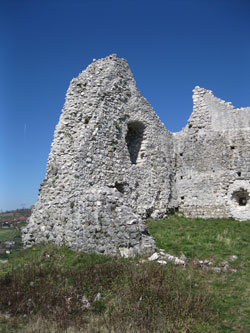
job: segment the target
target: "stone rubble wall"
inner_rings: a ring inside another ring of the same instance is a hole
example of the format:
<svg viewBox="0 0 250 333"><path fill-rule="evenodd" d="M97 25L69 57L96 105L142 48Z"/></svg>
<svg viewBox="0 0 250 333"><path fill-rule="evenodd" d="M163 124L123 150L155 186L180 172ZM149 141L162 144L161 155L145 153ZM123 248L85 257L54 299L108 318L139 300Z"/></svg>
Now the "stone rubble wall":
<svg viewBox="0 0 250 333"><path fill-rule="evenodd" d="M28 224L23 233L23 242L27 246L35 242L53 242L66 245L76 250L126 256L145 253L149 254L155 252L155 241L149 234L144 221L149 216L156 218L167 216L167 212L179 209L184 215L194 217L235 217L239 219L250 219L249 215L250 143L249 135L250 121L250 108L235 109L231 104L214 97L211 91L196 87L193 94L194 109L186 127L178 133L172 133L166 130L151 106L138 90L134 79L126 60L111 56L95 61L71 81L66 96L65 104L56 129L47 164L46 176L39 189L39 195Z"/></svg>
<svg viewBox="0 0 250 333"><path fill-rule="evenodd" d="M175 149L177 163L176 168L176 191L178 194L178 204L179 210L189 217L232 217L240 219L250 219L250 209L249 202L245 205L239 205L235 199L233 193L241 188L245 189L249 194L250 178L250 108L245 108L237 109L228 103L213 96L212 92L198 87L195 87L193 97L194 109L186 127L180 132L174 135ZM234 188L234 191L229 189Z"/></svg>
<svg viewBox="0 0 250 333"><path fill-rule="evenodd" d="M165 215L170 201L173 176L173 134L167 131L147 101L140 95L127 62L114 55L94 62L76 78L72 80L67 92L65 104L58 124L56 128L47 165L47 174L41 185L39 196L23 238L25 244L44 241L52 241L58 244L65 244L73 248L86 251L94 251L107 254L116 254L126 249L135 253L152 252L155 248L154 240L149 234L142 219L154 214L157 218Z"/></svg>

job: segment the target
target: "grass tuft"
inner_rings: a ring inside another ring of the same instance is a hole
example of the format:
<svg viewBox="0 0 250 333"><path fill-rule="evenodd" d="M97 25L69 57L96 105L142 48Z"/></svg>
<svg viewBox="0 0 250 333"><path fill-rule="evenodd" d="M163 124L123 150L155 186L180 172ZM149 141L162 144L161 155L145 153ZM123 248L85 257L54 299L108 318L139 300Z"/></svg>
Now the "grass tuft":
<svg viewBox="0 0 250 333"><path fill-rule="evenodd" d="M151 233L155 238L158 247L173 255L179 256L183 254L190 259L207 259L220 267L221 262L228 262L231 268L238 271L232 274L228 273L219 274L209 271L196 270L197 278L203 283L209 287L212 293L216 296L213 301L213 307L219 315L217 322L220 332L246 332L250 331L250 295L249 291L250 271L250 262L249 258L250 248L250 221L246 221L242 222L231 219L190 219L171 214L168 219L164 219L156 221L152 220L148 220L148 226ZM235 255L239 258L235 261L230 261L231 255Z"/></svg>
<svg viewBox="0 0 250 333"><path fill-rule="evenodd" d="M155 331L164 332L184 332L198 325L206 325L215 313L212 309L211 304L212 297L209 293L203 292L206 288L200 284L191 271L187 280L184 269L170 265L163 267L156 263L148 262L140 265L137 260L117 259L91 254L77 253L65 248L59 248L51 245L43 246L35 246L10 259L10 264L4 267L0 280L0 310L2 314L7 313L13 318L38 318L43 322L56 324L57 331L64 331L72 327L86 331L129 332L151 332ZM29 325L24 320L23 325Z"/></svg>
<svg viewBox="0 0 250 333"><path fill-rule="evenodd" d="M57 247L53 245L36 245L31 248L20 251L14 251L8 258L8 264L0 265L0 332L7 332L122 332L248 332L250 325L250 301L249 286L250 276L249 245L250 222L240 222L228 219L207 220L197 219L187 219L173 215L166 219L156 221L148 220L149 231L155 238L158 247L175 256L185 255L189 259L189 264L184 267L175 266L169 263L165 267L153 262L140 263L138 259L120 259L97 255L75 252L65 247ZM218 268L222 262L227 262L237 273L220 273L204 270L193 264L191 259L209 259ZM231 255L236 255L238 259L230 262Z"/></svg>

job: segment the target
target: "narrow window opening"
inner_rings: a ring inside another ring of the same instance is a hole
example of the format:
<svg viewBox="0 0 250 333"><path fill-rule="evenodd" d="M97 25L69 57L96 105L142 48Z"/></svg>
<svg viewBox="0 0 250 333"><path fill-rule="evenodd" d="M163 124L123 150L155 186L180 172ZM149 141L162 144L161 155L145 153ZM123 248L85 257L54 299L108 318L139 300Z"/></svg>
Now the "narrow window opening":
<svg viewBox="0 0 250 333"><path fill-rule="evenodd" d="M237 174L240 178L241 175L241 172L239 171L238 170Z"/></svg>
<svg viewBox="0 0 250 333"><path fill-rule="evenodd" d="M128 122L128 129L126 137L126 141L130 157L131 163L133 164L137 164L137 161L140 150L142 144L144 132L145 127L143 123L139 121ZM143 159L144 155L145 154L141 154L139 159Z"/></svg>
<svg viewBox="0 0 250 333"><path fill-rule="evenodd" d="M181 200L184 200L184 196L181 196Z"/></svg>
<svg viewBox="0 0 250 333"><path fill-rule="evenodd" d="M235 148L235 146L230 146L231 150L234 150Z"/></svg>
<svg viewBox="0 0 250 333"><path fill-rule="evenodd" d="M180 156L183 156L183 153L180 153Z"/></svg>

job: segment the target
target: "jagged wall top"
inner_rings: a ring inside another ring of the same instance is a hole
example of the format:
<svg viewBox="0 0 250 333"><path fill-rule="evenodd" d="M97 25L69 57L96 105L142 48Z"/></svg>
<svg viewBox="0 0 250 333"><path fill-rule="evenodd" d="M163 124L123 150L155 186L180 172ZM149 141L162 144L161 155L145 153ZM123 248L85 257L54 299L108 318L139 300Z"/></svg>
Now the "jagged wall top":
<svg viewBox="0 0 250 333"><path fill-rule="evenodd" d="M155 246L154 241L148 232L142 219L154 213L156 216L165 214L172 198L171 189L173 178L173 145L172 134L167 131L150 105L138 90L127 62L113 55L107 58L96 61L72 81L67 92L65 104L58 124L56 128L47 165L47 174L40 188L40 193L29 223L25 242L50 240L59 243L64 242L73 248L110 254L119 253L125 248L139 253L153 250Z"/></svg>
<svg viewBox="0 0 250 333"><path fill-rule="evenodd" d="M193 91L193 111L188 122L189 127L194 126L201 128L206 126L210 126L212 130L216 131L220 131L242 129L250 129L250 116L249 118L250 107L241 108L237 108L233 106L231 102L227 102L221 99L214 96L212 91L196 86Z"/></svg>
<svg viewBox="0 0 250 333"><path fill-rule="evenodd" d="M40 187L38 200L35 205L29 222L23 234L23 243L28 244L34 242L49 241L67 245L75 249L110 254L131 255L137 253L154 252L155 242L149 234L143 219L150 216L154 218L166 216L169 211L179 210L186 216L199 217L235 217L241 219L250 219L250 134L250 108L237 109L214 96L211 91L196 87L193 94L194 108L187 125L182 131L174 134L166 130L151 106L138 90L127 61L112 55L106 58L95 61L76 78L72 80L67 92L65 104L55 131L47 166L46 176Z"/></svg>

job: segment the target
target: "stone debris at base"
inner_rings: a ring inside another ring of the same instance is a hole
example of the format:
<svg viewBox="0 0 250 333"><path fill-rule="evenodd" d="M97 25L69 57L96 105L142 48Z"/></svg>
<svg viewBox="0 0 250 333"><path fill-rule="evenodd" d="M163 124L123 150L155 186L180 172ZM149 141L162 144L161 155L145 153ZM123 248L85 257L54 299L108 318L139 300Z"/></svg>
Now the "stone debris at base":
<svg viewBox="0 0 250 333"><path fill-rule="evenodd" d="M238 257L234 255L228 258L228 261L224 261L219 264L220 265L215 266L213 261L207 259L203 260L193 259L188 259L183 253L179 258L175 256L169 254L164 251L165 250L160 249L159 252L154 252L151 256L146 259L148 260L142 259L140 261L141 264L148 262L146 261L152 262L156 262L162 265L166 265L169 261L175 265L183 266L184 267L187 265L194 265L199 267L203 270L208 271L213 271L217 273L234 273L238 271L237 269L231 267L229 263L229 261L234 261L238 259ZM234 259L231 258L236 258Z"/></svg>

